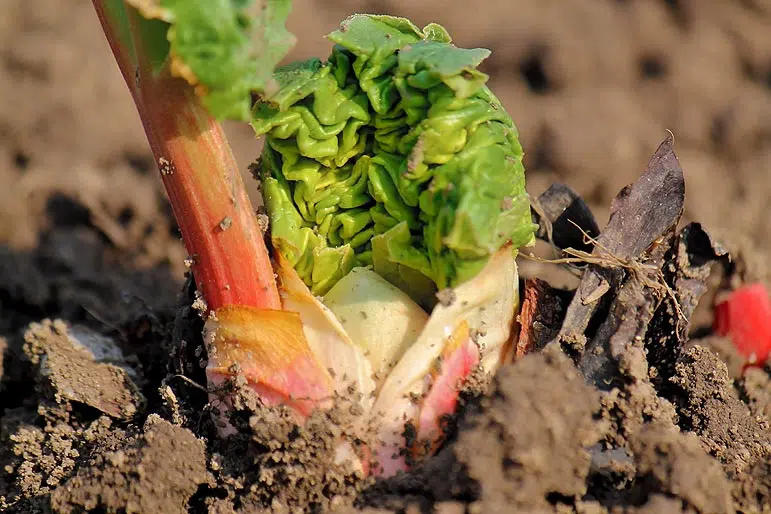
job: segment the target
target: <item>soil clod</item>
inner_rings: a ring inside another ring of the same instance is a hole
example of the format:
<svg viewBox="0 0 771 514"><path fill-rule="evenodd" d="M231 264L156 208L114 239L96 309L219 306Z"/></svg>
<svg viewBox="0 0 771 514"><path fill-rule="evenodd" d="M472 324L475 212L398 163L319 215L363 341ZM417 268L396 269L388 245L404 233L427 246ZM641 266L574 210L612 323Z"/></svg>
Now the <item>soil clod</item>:
<svg viewBox="0 0 771 514"><path fill-rule="evenodd" d="M188 512L188 502L199 487L210 482L210 477L206 469L206 457L204 443L188 430L174 426L152 414L146 421L143 434L129 440L121 448L98 455L89 465L80 468L77 473L53 493L51 503L54 510L63 514L70 514L99 510L109 513L131 512L135 513L160 512L172 514Z"/></svg>
<svg viewBox="0 0 771 514"><path fill-rule="evenodd" d="M25 335L24 351L36 368L40 392L58 403L65 401L76 402L92 407L115 418L128 420L140 413L145 401L131 377L134 371L111 363L122 360L121 351L108 339L99 337L85 330L70 330L62 321L46 321L32 325Z"/></svg>

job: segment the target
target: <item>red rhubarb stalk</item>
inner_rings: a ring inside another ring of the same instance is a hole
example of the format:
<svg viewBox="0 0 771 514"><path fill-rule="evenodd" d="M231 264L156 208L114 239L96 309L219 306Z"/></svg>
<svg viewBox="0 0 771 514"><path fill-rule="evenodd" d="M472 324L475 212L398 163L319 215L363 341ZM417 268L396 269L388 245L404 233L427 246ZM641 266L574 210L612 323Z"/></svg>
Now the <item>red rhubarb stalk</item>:
<svg viewBox="0 0 771 514"><path fill-rule="evenodd" d="M92 0L121 72L134 99L190 258L196 284L209 309L215 311L224 305L243 305L266 309L280 309L281 305L269 257L257 219L254 213L235 159L220 125L208 112L192 87L183 80L172 76L167 67L154 73L140 36L127 41L125 37L135 35L139 14L127 7L129 26L121 25L105 0Z"/></svg>
<svg viewBox="0 0 771 514"><path fill-rule="evenodd" d="M333 383L328 371L318 361L310 349L297 313L283 311L270 257L236 162L220 124L205 106L194 87L171 72L169 59L153 62L155 47L147 20L121 0L92 0L123 77L134 99L185 244L198 290L206 303L207 319L204 335L208 351L207 380L212 388L233 377L236 367L251 389L268 405L284 404L290 406L301 420L332 395ZM228 425L223 425L223 434L229 433Z"/></svg>

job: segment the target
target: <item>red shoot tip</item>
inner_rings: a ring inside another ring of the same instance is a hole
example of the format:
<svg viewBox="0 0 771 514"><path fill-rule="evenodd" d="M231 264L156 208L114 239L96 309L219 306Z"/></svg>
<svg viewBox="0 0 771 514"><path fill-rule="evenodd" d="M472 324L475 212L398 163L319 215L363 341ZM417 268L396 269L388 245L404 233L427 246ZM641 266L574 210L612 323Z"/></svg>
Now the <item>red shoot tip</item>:
<svg viewBox="0 0 771 514"><path fill-rule="evenodd" d="M755 283L740 287L729 294L715 306L714 330L718 335L730 337L735 347L747 360L748 365L763 365L771 352L771 300L767 288L761 283Z"/></svg>

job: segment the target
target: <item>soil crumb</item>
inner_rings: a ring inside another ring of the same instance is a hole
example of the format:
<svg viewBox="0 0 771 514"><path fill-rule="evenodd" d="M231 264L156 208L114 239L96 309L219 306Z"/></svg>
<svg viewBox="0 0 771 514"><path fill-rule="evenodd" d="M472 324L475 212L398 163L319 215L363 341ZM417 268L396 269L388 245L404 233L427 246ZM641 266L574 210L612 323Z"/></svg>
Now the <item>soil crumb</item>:
<svg viewBox="0 0 771 514"><path fill-rule="evenodd" d="M686 345L687 347L700 346L709 350L717 356L726 366L729 376L733 379L738 380L743 376L746 359L741 355L728 337L723 337L714 335L692 340Z"/></svg>
<svg viewBox="0 0 771 514"><path fill-rule="evenodd" d="M340 398L330 410L313 412L303 425L299 425L293 412L287 407L266 407L260 404L253 392L236 378L228 397L232 404L226 411L232 425L238 432L234 435L214 443L209 465L219 487L219 497L205 500L209 507L217 512L252 512L269 507L271 512L328 512L337 508L350 507L361 490L373 480L365 477L362 468L350 464L344 455L363 455L362 448L365 442L355 434L352 422L359 413L354 402Z"/></svg>

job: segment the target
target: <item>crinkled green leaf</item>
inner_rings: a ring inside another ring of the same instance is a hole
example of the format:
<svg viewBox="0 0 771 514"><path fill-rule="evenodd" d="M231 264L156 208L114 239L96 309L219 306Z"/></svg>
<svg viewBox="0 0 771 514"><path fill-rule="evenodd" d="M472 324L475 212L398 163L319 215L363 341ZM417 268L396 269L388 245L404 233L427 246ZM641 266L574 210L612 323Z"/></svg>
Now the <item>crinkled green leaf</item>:
<svg viewBox="0 0 771 514"><path fill-rule="evenodd" d="M410 44L422 40L424 36L420 29L408 19L382 15L364 15L356 14L343 21L339 30L334 32L328 36L329 40L358 56L365 56L369 60L380 62L386 61L392 57L396 51Z"/></svg>
<svg viewBox="0 0 771 514"><path fill-rule="evenodd" d="M262 179L282 189L281 194L265 195L272 220L272 236L282 248L290 239L300 275L319 295L353 264L374 266L374 270L425 306L431 305L436 289L454 287L476 276L496 251L509 242L516 247L533 242L533 231L517 129L507 112L485 84L488 77L476 68L490 53L484 49L461 49L452 45L445 29L433 24L421 30L405 19L384 16L355 15L329 37L336 45L327 63L315 59L276 70L279 90L263 97L254 110L252 124L257 134L267 136L263 158ZM325 259L324 264L313 262L316 248L346 248L344 252ZM293 219L294 224L278 223L272 218ZM301 235L310 230L314 238Z"/></svg>
<svg viewBox="0 0 771 514"><path fill-rule="evenodd" d="M204 103L213 115L220 119L250 120L253 93L261 93L272 88L272 74L278 62L284 59L296 40L285 28L285 22L291 10L291 0L127 0L146 17L160 19L168 24L167 35L172 70L194 85L203 96Z"/></svg>
<svg viewBox="0 0 771 514"><path fill-rule="evenodd" d="M481 48L471 49L462 49L440 42L426 40L414 44L402 50L398 56L398 73L407 76L409 85L421 89L429 89L443 82L452 90L457 98L465 98L477 91L487 82L489 76L477 70L478 65L491 54L490 50Z"/></svg>
<svg viewBox="0 0 771 514"><path fill-rule="evenodd" d="M305 221L295 207L287 180L279 170L274 175L263 180L262 193L267 207L272 229L272 242L296 270L305 283L309 285L314 294L323 294L354 267L356 260L352 247L346 243L336 247L327 246L325 238L321 236L312 228L311 224ZM275 154L269 152L264 158L263 165L274 165Z"/></svg>

